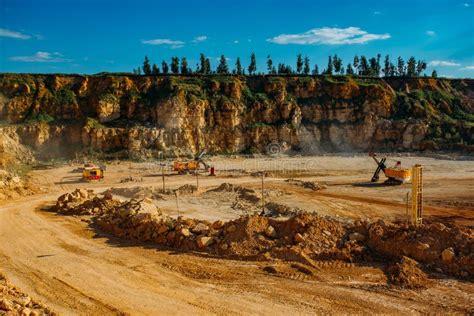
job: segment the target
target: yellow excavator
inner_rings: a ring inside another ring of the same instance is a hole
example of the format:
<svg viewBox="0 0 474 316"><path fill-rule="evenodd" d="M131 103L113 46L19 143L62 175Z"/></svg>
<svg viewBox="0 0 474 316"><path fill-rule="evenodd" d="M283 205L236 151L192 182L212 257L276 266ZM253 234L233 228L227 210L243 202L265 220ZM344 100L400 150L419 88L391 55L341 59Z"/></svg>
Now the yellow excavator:
<svg viewBox="0 0 474 316"><path fill-rule="evenodd" d="M173 164L173 171L177 171L179 175L180 174L192 173L201 170L203 170L207 172L211 169L212 174L214 172L214 168L209 166L203 159L204 154L205 156L206 150L204 150L192 160L179 161L174 161Z"/></svg>
<svg viewBox="0 0 474 316"><path fill-rule="evenodd" d="M104 175L106 168L105 166L98 166L94 164L90 163L86 163L84 166L82 170L82 177L83 181L88 181L88 182L96 180L98 181L102 181L104 179Z"/></svg>
<svg viewBox="0 0 474 316"><path fill-rule="evenodd" d="M411 181L411 169L407 169L401 168L401 162L397 161L394 167L390 168L386 166L387 157L380 158L382 159L377 159L376 154L370 151L369 156L373 158L377 165L377 168L370 182L375 182L379 181L379 175L381 171L384 173L387 179L384 183L388 185L400 185L407 182Z"/></svg>

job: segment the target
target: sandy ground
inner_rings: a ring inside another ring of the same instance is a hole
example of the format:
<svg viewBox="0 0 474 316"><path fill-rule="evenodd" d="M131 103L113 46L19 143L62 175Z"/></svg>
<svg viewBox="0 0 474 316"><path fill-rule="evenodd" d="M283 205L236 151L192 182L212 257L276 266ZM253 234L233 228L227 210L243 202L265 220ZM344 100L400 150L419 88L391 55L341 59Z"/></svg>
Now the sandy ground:
<svg viewBox="0 0 474 316"><path fill-rule="evenodd" d="M135 246L96 232L79 218L59 216L40 209L53 201L61 194L82 187L102 191L112 187L163 186L159 165L155 163L122 163L108 164L105 181L98 183L80 183L80 174L72 171L80 165L71 165L33 172L33 182L48 189L49 193L0 203L0 268L11 281L30 295L62 314L100 314L105 313L158 314L247 314L371 313L468 313L474 311L474 285L440 276L428 290L396 290L387 286L386 277L381 268L371 267L321 264L318 275L308 276L292 268L289 263L278 262L280 273L271 276L262 270L269 263L225 260L193 253L179 253L149 245ZM264 182L267 202L274 202L318 213L352 219L405 219L406 207L405 199L411 185L394 186L372 185L369 181L375 168L374 162L368 157L321 156L317 157L244 159L240 158L213 158L210 162L217 170L217 177L199 175L199 192L178 196L178 207L174 195L154 202L169 214L208 219L231 219L246 213L232 206L236 196L206 191L227 182L261 191L261 178L252 176L255 171L265 170L269 173ZM474 160L458 161L416 157L392 157L390 164L399 158L406 167L418 163L424 166L424 188L425 216L470 226L474 225ZM177 188L185 184L198 184L194 175L176 175L166 172L165 181L167 188ZM328 188L317 192L285 182L289 177L325 183ZM143 181L121 183L121 179L129 176Z"/></svg>

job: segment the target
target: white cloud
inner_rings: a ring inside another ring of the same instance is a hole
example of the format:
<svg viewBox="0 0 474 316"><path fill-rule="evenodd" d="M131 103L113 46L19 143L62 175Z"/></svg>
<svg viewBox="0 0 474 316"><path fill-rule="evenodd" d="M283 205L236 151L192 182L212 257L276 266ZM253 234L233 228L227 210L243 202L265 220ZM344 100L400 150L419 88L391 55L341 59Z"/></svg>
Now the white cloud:
<svg viewBox="0 0 474 316"><path fill-rule="evenodd" d="M460 66L460 64L455 62L450 61L436 60L432 60L434 61L430 61L428 65L431 66L445 66L447 67Z"/></svg>
<svg viewBox="0 0 474 316"><path fill-rule="evenodd" d="M44 52L39 51L35 54L30 56L15 56L10 58L10 60L24 62L68 62L72 60L63 58L62 54L55 52L54 53Z"/></svg>
<svg viewBox="0 0 474 316"><path fill-rule="evenodd" d="M210 57L212 60L212 58L216 60L216 61L220 61L220 57ZM225 57L226 61L228 61L232 60L232 58Z"/></svg>
<svg viewBox="0 0 474 316"><path fill-rule="evenodd" d="M373 14L375 15L379 15L382 13L379 11L374 11Z"/></svg>
<svg viewBox="0 0 474 316"><path fill-rule="evenodd" d="M463 6L466 7L470 7L470 4L468 3L464 3Z"/></svg>
<svg viewBox="0 0 474 316"><path fill-rule="evenodd" d="M26 40L31 38L31 36L29 35L18 32L13 31L6 29L0 28L0 37L5 37L19 39Z"/></svg>
<svg viewBox="0 0 474 316"><path fill-rule="evenodd" d="M239 40L234 40L233 43L235 44L239 44Z"/></svg>
<svg viewBox="0 0 474 316"><path fill-rule="evenodd" d="M143 44L152 45L164 45L169 46L174 49L183 47L185 43L183 41L167 39L154 39L150 40L143 40L142 42Z"/></svg>
<svg viewBox="0 0 474 316"><path fill-rule="evenodd" d="M203 36L198 36L193 39L192 42L194 43L198 43L206 41L208 38L207 36L201 35Z"/></svg>
<svg viewBox="0 0 474 316"><path fill-rule="evenodd" d="M474 70L474 66L467 66L460 69L460 70L464 71L469 70L467 71L471 70Z"/></svg>
<svg viewBox="0 0 474 316"><path fill-rule="evenodd" d="M371 34L357 27L337 28L323 27L325 28L316 28L300 34L282 34L266 40L273 43L286 45L287 44L297 44L301 45L316 44L334 45L349 44L363 44L373 40L381 40L390 38L390 34L387 33L383 34Z"/></svg>
<svg viewBox="0 0 474 316"><path fill-rule="evenodd" d="M436 32L431 30L427 30L429 31L426 31L426 34L429 36L436 36Z"/></svg>

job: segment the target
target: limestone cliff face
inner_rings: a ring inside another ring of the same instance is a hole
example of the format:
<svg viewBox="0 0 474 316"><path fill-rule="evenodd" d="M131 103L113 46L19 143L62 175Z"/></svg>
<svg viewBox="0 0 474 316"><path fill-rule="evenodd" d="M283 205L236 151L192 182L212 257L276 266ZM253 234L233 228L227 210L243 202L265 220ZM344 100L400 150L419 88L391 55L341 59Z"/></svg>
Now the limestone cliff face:
<svg viewBox="0 0 474 316"><path fill-rule="evenodd" d="M107 153L125 151L127 155L152 156L162 152L167 154L194 153L205 148L211 152L220 153L264 151L268 143L277 142L285 148L306 153L329 151L402 150L449 149L470 149L474 142L474 81L424 78L408 79L392 78L386 79L338 77L297 77L262 76L248 77L226 76L138 76L116 75L90 76L56 75L24 75L2 74L0 78L0 120L3 124L2 130L43 155L64 155L86 150L98 151Z"/></svg>

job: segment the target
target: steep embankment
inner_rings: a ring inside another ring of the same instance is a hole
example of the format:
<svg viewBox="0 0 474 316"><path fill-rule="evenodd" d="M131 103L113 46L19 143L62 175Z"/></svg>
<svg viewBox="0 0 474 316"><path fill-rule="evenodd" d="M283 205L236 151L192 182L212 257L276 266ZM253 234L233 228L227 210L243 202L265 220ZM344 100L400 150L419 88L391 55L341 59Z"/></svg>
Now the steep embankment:
<svg viewBox="0 0 474 316"><path fill-rule="evenodd" d="M143 76L121 75L86 76L60 75L26 75L4 74L0 76L0 117L2 134L34 149L43 156L70 155L83 150L136 157L199 151L207 147L209 152L245 152L264 151L269 143L277 142L285 149L314 153L324 151L409 150L450 149L471 151L474 143L474 81L425 78L406 79L396 78L302 77L262 76L248 77L226 76Z"/></svg>

